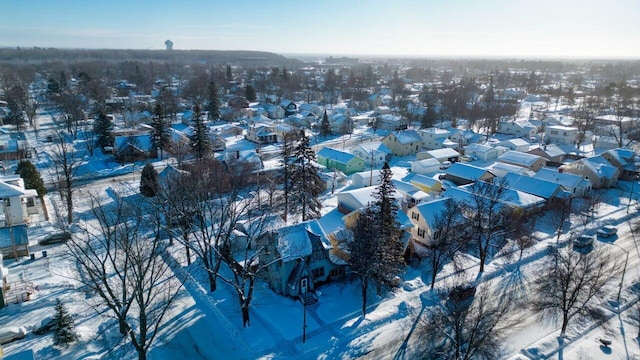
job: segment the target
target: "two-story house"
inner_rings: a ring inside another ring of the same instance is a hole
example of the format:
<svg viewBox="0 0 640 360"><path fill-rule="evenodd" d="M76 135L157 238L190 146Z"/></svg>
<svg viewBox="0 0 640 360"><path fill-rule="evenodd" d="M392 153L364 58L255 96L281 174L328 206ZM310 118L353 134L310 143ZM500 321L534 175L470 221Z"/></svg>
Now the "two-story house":
<svg viewBox="0 0 640 360"><path fill-rule="evenodd" d="M418 133L414 130L405 130L401 131L394 131L390 133L382 139L382 143L387 146L395 156L404 156L416 154L419 150L422 142L422 139Z"/></svg>
<svg viewBox="0 0 640 360"><path fill-rule="evenodd" d="M551 126L547 126L545 130L545 139L551 143L560 144L573 144L576 142L578 130L578 128L559 125L553 125Z"/></svg>

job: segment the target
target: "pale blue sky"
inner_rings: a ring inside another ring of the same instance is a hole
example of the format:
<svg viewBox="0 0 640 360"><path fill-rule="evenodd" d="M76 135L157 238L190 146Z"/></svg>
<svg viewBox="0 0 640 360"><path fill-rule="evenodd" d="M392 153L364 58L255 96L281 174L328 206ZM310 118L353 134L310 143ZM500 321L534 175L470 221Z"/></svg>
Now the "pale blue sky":
<svg viewBox="0 0 640 360"><path fill-rule="evenodd" d="M172 39L175 49L259 50L290 54L457 56L472 56L640 58L640 0L372 0L368 1L330 0L228 0L154 0L0 0L0 46L83 48L118 48L163 49L165 39Z"/></svg>

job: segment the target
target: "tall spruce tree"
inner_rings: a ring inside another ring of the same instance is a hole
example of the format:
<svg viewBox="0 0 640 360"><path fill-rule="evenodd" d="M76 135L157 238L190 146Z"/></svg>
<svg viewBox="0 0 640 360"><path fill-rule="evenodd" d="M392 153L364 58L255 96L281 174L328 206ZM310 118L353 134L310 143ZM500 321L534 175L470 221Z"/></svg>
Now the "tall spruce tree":
<svg viewBox="0 0 640 360"><path fill-rule="evenodd" d="M250 102L255 102L257 99L256 91L255 90L251 84L247 84L245 87L244 95L246 99Z"/></svg>
<svg viewBox="0 0 640 360"><path fill-rule="evenodd" d="M287 221L289 210L289 195L292 187L291 174L293 170L294 152L294 141L297 136L293 131L285 134L283 138L282 155L281 163L282 167L282 172L280 176L283 191L282 202L283 218L286 223Z"/></svg>
<svg viewBox="0 0 640 360"><path fill-rule="evenodd" d="M320 214L321 204L318 197L322 192L322 181L319 175L319 170L314 164L316 160L316 154L310 146L309 136L301 129L300 138L293 154L294 159L292 163L291 180L291 186L289 195L290 210L302 215L302 221L318 218Z"/></svg>
<svg viewBox="0 0 640 360"><path fill-rule="evenodd" d="M207 105L208 117L209 120L217 121L220 117L220 102L218 96L218 88L214 81L211 81L208 85L208 101Z"/></svg>
<svg viewBox="0 0 640 360"><path fill-rule="evenodd" d="M326 110L324 110L323 118L322 119L320 129L320 134L324 137L326 138L326 136L331 134L331 129L328 117Z"/></svg>
<svg viewBox="0 0 640 360"><path fill-rule="evenodd" d="M41 200L46 193L46 188L43 180L40 174L37 170L35 166L28 160L23 160L19 162L16 170L16 174L19 174L23 180L25 185L25 188L30 189L35 189L39 197Z"/></svg>
<svg viewBox="0 0 640 360"><path fill-rule="evenodd" d="M154 114L153 119L151 123L152 130L151 137L153 143L160 151L160 157L162 160L164 150L171 148L171 134L169 129L169 125L164 115L164 110L159 102L154 108Z"/></svg>
<svg viewBox="0 0 640 360"><path fill-rule="evenodd" d="M74 329L74 322L73 317L69 313L65 306L60 299L56 299L55 312L53 319L55 327L54 328L54 345L60 345L67 346L77 340L78 337Z"/></svg>
<svg viewBox="0 0 640 360"><path fill-rule="evenodd" d="M157 172L151 163L147 163L143 168L141 173L140 188L140 192L143 196L148 197L152 197L156 196L159 187L158 182L158 176Z"/></svg>
<svg viewBox="0 0 640 360"><path fill-rule="evenodd" d="M96 118L94 124L94 132L96 136L95 146L100 148L104 150L105 147L113 146L115 137L113 132L114 126L110 119L100 107L97 111Z"/></svg>
<svg viewBox="0 0 640 360"><path fill-rule="evenodd" d="M379 250L381 246L380 223L376 218L376 214L370 206L366 206L360 213L352 231L353 235L352 241L348 243L348 250L350 255L349 264L351 271L358 275L361 283L362 311L362 316L366 317L366 310L369 285L373 280L375 276L376 268L374 265L379 256Z"/></svg>
<svg viewBox="0 0 640 360"><path fill-rule="evenodd" d="M190 137L190 143L193 154L196 155L199 160L201 160L209 154L212 148L211 140L209 136L209 129L204 122L201 116L200 107L197 103L194 107L193 122L193 133Z"/></svg>

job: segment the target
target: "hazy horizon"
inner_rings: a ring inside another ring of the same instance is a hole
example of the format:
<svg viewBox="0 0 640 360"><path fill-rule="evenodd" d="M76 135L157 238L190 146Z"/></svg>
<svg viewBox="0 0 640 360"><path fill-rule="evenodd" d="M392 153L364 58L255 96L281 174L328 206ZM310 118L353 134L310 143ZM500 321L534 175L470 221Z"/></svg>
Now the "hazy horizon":
<svg viewBox="0 0 640 360"><path fill-rule="evenodd" d="M640 59L640 4L635 0L564 0L540 0L533 2L486 0L480 3L467 0L437 1L400 0L392 3L376 0L359 3L328 0L313 3L288 0L272 3L250 0L233 2L188 0L178 3L166 0L155 1L152 6L124 0L100 1L93 2L25 0L0 9L5 16L0 28L0 47L32 47L78 49L125 49L162 50L166 39L173 40L175 50L235 50L266 51L284 55L319 56L444 58L458 57L481 58L581 59Z"/></svg>

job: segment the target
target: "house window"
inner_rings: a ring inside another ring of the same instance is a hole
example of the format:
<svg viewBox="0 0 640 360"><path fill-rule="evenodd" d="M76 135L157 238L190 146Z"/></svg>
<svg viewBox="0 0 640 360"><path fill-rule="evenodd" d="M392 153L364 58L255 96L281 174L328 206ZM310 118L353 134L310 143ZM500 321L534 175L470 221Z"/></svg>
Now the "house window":
<svg viewBox="0 0 640 360"><path fill-rule="evenodd" d="M312 270L312 274L314 278L318 278L323 277L325 273L324 268L325 267L321 267Z"/></svg>
<svg viewBox="0 0 640 360"><path fill-rule="evenodd" d="M558 135L558 131L554 130L553 129L550 133L552 134L550 135Z"/></svg>
<svg viewBox="0 0 640 360"><path fill-rule="evenodd" d="M425 238L426 232L424 229L418 228L418 231L417 232L419 237L424 238Z"/></svg>
<svg viewBox="0 0 640 360"><path fill-rule="evenodd" d="M419 220L420 214L416 212L413 212L412 215L412 219Z"/></svg>
<svg viewBox="0 0 640 360"><path fill-rule="evenodd" d="M339 276L344 275L344 269L343 267L339 267L331 270L329 276L331 277L335 277Z"/></svg>
<svg viewBox="0 0 640 360"><path fill-rule="evenodd" d="M35 203L34 198L30 198L32 197L26 199L27 208L28 207L34 207L35 205Z"/></svg>
<svg viewBox="0 0 640 360"><path fill-rule="evenodd" d="M568 136L568 134L569 133L565 132L564 131L563 136Z"/></svg>

